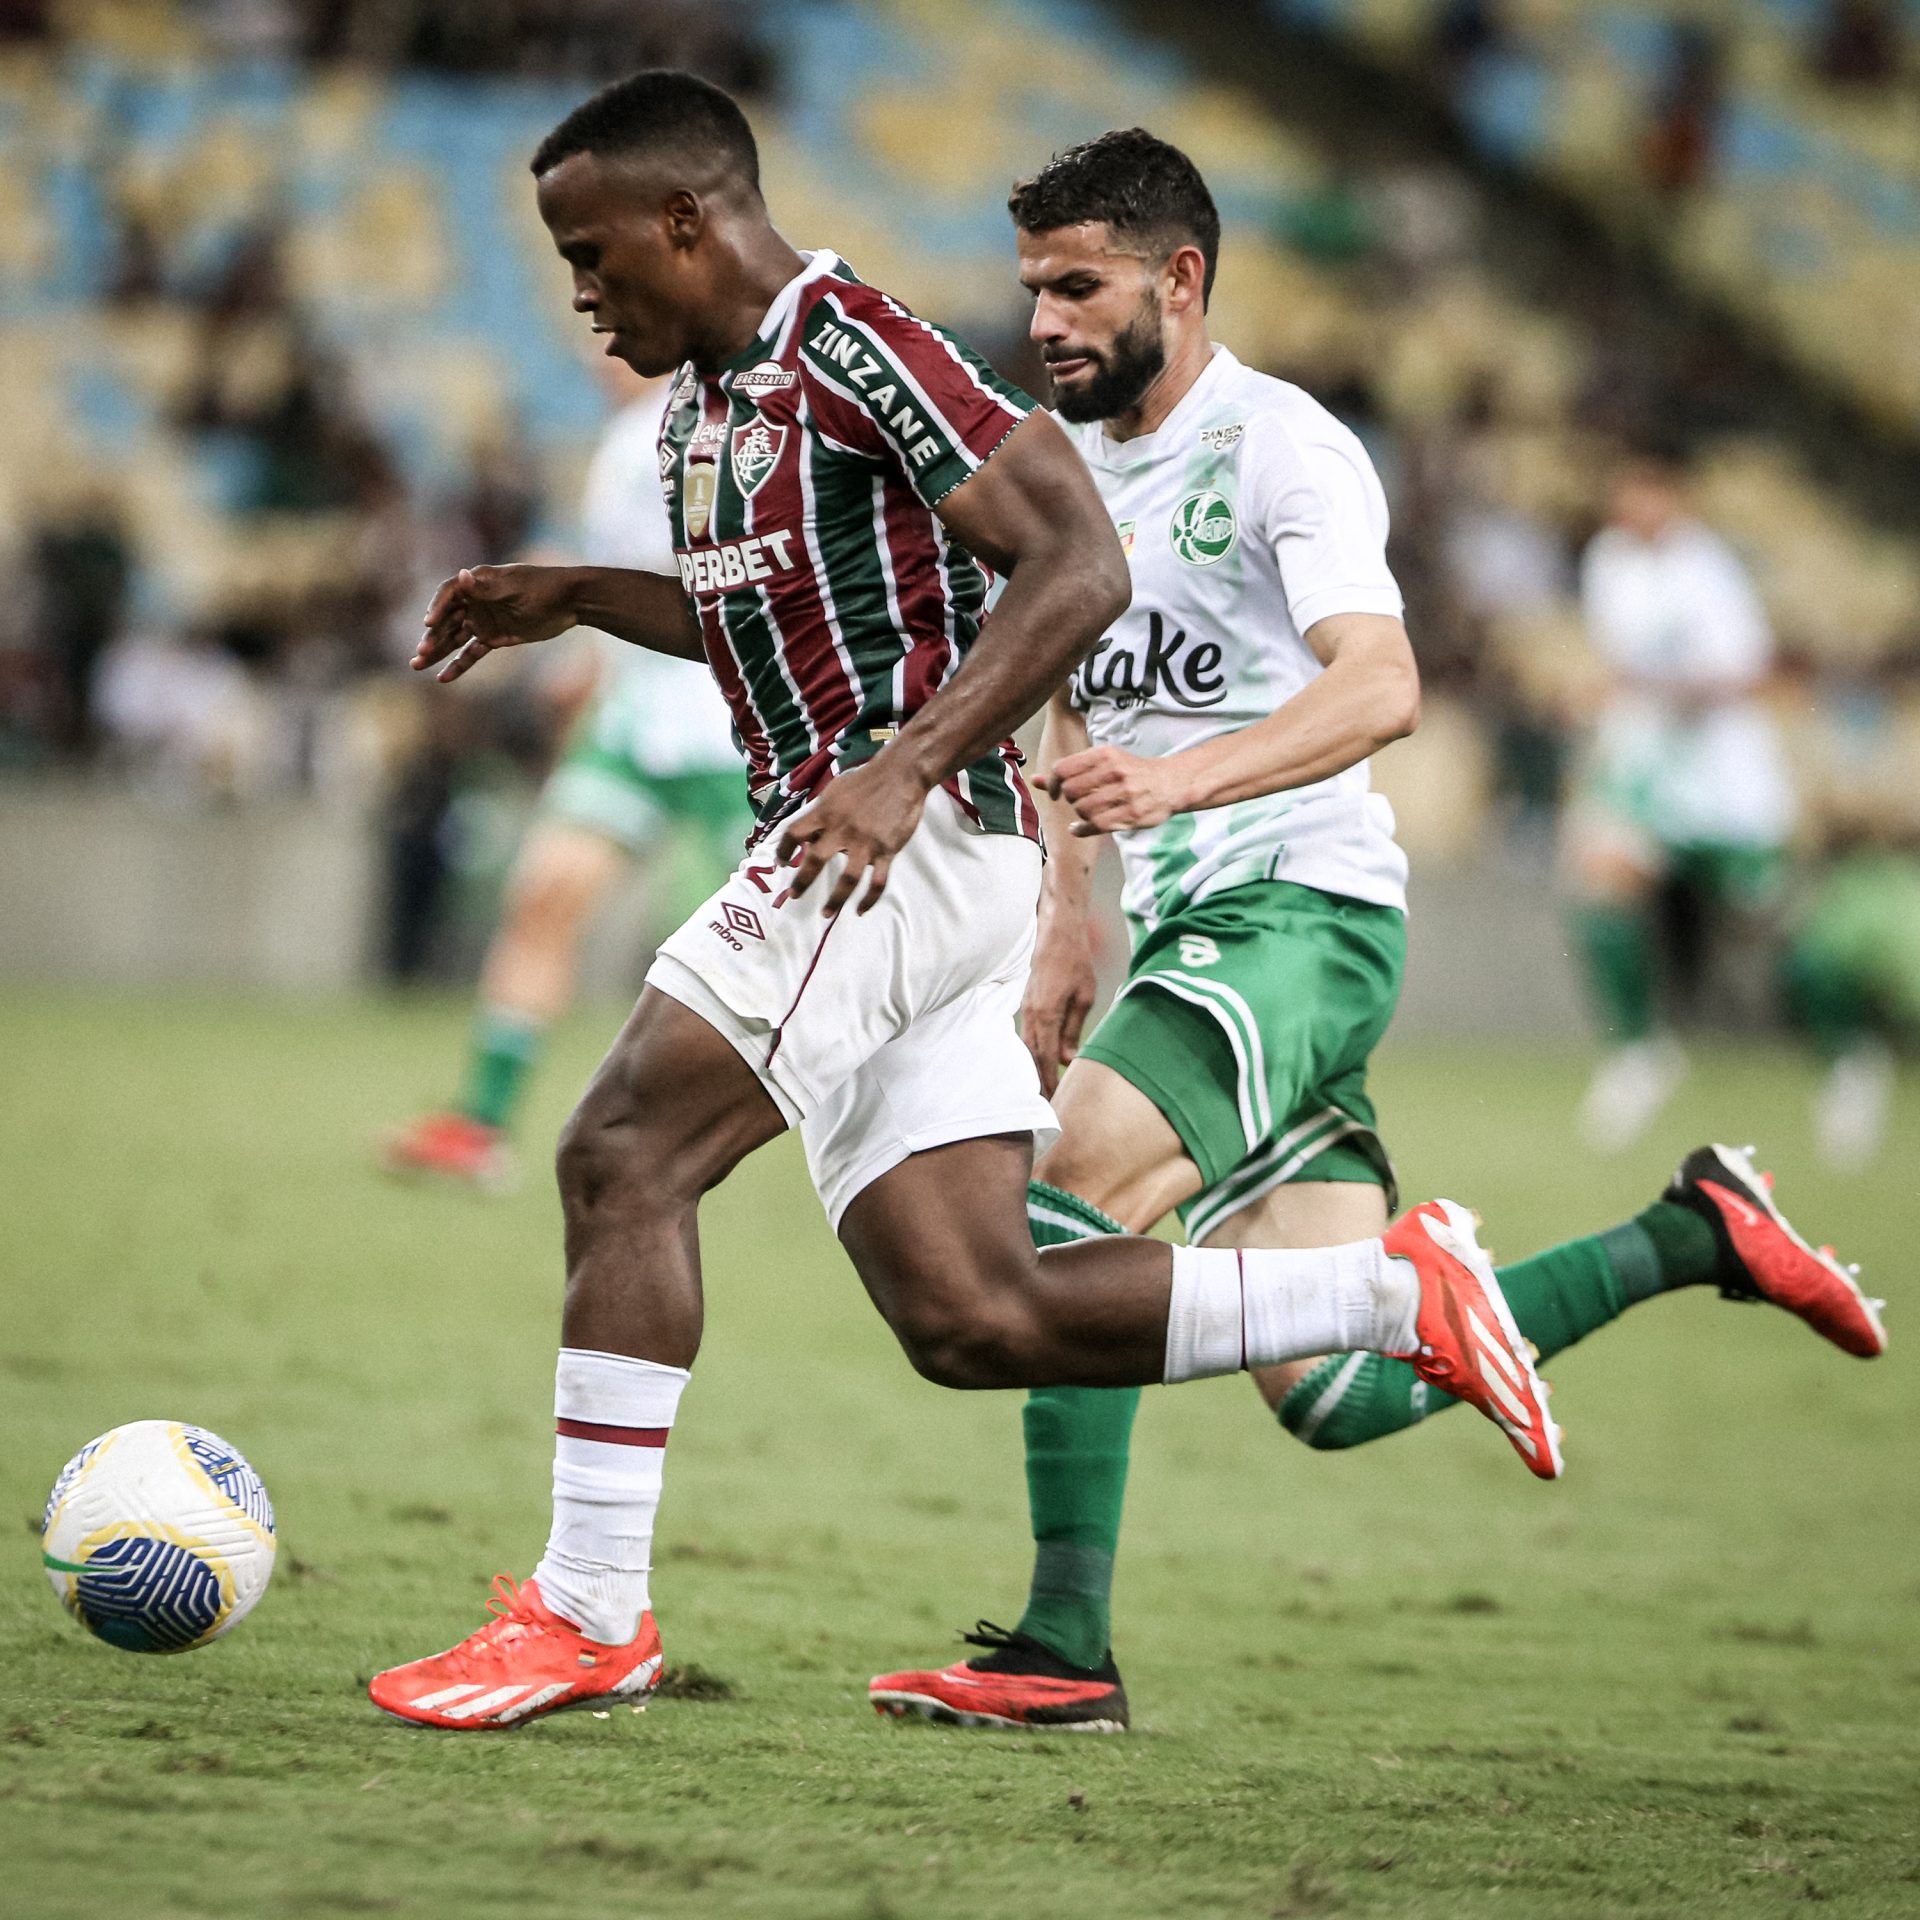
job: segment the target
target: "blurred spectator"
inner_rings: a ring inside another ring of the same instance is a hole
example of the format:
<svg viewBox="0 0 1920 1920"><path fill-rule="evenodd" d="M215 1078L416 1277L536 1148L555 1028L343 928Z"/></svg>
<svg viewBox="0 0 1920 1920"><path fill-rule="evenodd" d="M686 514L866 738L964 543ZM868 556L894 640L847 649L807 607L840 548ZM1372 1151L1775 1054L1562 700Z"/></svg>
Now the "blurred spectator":
<svg viewBox="0 0 1920 1920"><path fill-rule="evenodd" d="M1609 677L1576 804L1567 819L1567 859L1591 998L1610 1045L1582 1106L1583 1127L1596 1150L1619 1150L1634 1141L1660 1112L1684 1073L1684 1060L1660 1005L1660 961L1667 960L1672 986L1691 997L1709 915L1755 926L1780 898L1795 805L1776 728L1757 698L1772 666L1772 631L1745 568L1731 547L1693 516L1683 458L1673 447L1649 443L1630 451L1614 476L1609 519L1582 559L1581 592L1587 630Z"/></svg>
<svg viewBox="0 0 1920 1920"><path fill-rule="evenodd" d="M178 637L136 630L115 644L101 663L97 703L102 730L114 762L142 781L187 796L239 799L258 793L269 771L268 717L243 665L209 633L196 631Z"/></svg>
<svg viewBox="0 0 1920 1920"><path fill-rule="evenodd" d="M52 23L52 0L0 0L0 44L33 42L49 37Z"/></svg>
<svg viewBox="0 0 1920 1920"><path fill-rule="evenodd" d="M1678 195L1705 183L1714 161L1722 102L1723 64L1719 45L1711 30L1701 22L1681 20L1671 26L1667 69L1656 90L1652 119L1643 144L1643 164L1648 183L1662 195Z"/></svg>
<svg viewBox="0 0 1920 1920"><path fill-rule="evenodd" d="M739 96L756 97L766 90L771 74L770 58L752 8L736 0L306 0L300 43L308 59L379 67L414 66L454 73L508 73L595 85L623 72L652 65L693 69ZM284 11L276 0L223 0L223 13L276 15Z"/></svg>
<svg viewBox="0 0 1920 1920"><path fill-rule="evenodd" d="M104 296L109 306L120 308L136 307L161 297L166 291L165 255L149 222L138 214L128 214L120 226L116 250L106 276Z"/></svg>
<svg viewBox="0 0 1920 1920"><path fill-rule="evenodd" d="M1892 0L1831 0L1814 53L1814 67L1818 76L1833 86L1868 89L1887 87L1898 79L1902 66L1901 23Z"/></svg>
<svg viewBox="0 0 1920 1920"><path fill-rule="evenodd" d="M1502 8L1498 0L1444 0L1433 21L1430 44L1439 76L1450 89L1477 59L1500 48L1506 38Z"/></svg>
<svg viewBox="0 0 1920 1920"><path fill-rule="evenodd" d="M1786 957L1786 984L1792 1010L1829 1067L1814 1106L1816 1138L1828 1163L1850 1172L1862 1169L1878 1156L1895 1079L1891 1042L1920 1040L1920 853L1886 842L1870 828L1848 829L1799 914Z"/></svg>
<svg viewBox="0 0 1920 1920"><path fill-rule="evenodd" d="M117 636L126 611L134 559L116 500L99 488L83 495L68 512L43 524L32 541L31 568L37 606L37 633L50 662L53 697L52 732L56 749L69 758L89 758L96 742L95 679L101 657Z"/></svg>

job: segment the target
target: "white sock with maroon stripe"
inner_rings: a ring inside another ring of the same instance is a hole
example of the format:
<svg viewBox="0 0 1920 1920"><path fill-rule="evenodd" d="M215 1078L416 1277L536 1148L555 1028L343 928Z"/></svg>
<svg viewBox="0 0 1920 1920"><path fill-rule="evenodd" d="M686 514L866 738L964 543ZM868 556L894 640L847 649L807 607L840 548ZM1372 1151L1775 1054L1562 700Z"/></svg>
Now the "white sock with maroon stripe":
<svg viewBox="0 0 1920 1920"><path fill-rule="evenodd" d="M1164 1379L1172 1383L1327 1354L1358 1350L1410 1352L1419 1297L1418 1276L1410 1261L1386 1254L1381 1239L1307 1250L1175 1248Z"/></svg>
<svg viewBox="0 0 1920 1920"><path fill-rule="evenodd" d="M619 1645L632 1640L650 1603L651 1540L661 1491L666 1440L689 1375L687 1370L616 1354L562 1348L557 1359L555 1402L556 1420L552 1532L535 1574L545 1604L592 1640Z"/></svg>

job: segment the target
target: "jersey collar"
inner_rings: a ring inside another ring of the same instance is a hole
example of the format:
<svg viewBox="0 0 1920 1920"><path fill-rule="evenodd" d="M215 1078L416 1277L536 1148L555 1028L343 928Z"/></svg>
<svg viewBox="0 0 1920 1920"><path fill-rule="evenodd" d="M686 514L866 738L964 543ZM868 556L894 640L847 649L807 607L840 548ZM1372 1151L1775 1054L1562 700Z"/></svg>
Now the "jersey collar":
<svg viewBox="0 0 1920 1920"><path fill-rule="evenodd" d="M817 279L840 273L843 265L838 255L827 249L801 251L802 269L780 289L758 327L754 339L741 353L724 363L713 377L720 378L754 365L776 353L781 340L798 307L802 290Z"/></svg>
<svg viewBox="0 0 1920 1920"><path fill-rule="evenodd" d="M1213 393L1240 363L1227 347L1215 342L1206 366L1161 425L1148 433L1123 442L1111 440L1104 422L1089 423L1083 431L1082 453L1089 462L1115 471L1149 463L1165 448L1176 444L1207 406Z"/></svg>

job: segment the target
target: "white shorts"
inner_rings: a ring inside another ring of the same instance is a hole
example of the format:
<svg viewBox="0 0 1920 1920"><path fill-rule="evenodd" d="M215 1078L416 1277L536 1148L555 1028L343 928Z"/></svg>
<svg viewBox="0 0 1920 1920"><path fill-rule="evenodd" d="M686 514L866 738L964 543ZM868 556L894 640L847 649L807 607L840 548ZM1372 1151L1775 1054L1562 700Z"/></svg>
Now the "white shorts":
<svg viewBox="0 0 1920 1920"><path fill-rule="evenodd" d="M785 898L787 875L769 848L752 851L720 890L662 946L647 974L648 983L691 1009L731 1040L789 1122L800 1126L814 1183L834 1228L859 1192L910 1155L958 1140L1031 1131L1043 1148L1059 1130L1015 1026L1034 944L1041 855L1033 841L977 830L944 791L935 791L913 836L893 861L887 890L871 913L857 916L852 903L830 922L821 910L842 863L833 861L803 898Z"/></svg>

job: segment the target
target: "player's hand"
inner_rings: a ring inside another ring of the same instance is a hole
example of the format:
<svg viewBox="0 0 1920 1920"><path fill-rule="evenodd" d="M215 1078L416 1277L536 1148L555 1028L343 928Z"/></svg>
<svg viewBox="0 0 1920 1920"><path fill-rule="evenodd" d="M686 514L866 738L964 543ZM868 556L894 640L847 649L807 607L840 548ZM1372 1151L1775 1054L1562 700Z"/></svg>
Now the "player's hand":
<svg viewBox="0 0 1920 1920"><path fill-rule="evenodd" d="M1053 765L1046 784L1052 797L1070 803L1078 816L1069 829L1074 836L1084 837L1158 825L1183 808L1167 759L1147 759L1104 745L1066 756Z"/></svg>
<svg viewBox="0 0 1920 1920"><path fill-rule="evenodd" d="M465 569L440 585L427 611L422 638L410 663L417 672L445 661L436 678L443 683L457 679L493 650L548 640L576 624L571 599L574 581L571 568L514 564Z"/></svg>
<svg viewBox="0 0 1920 1920"><path fill-rule="evenodd" d="M1044 1095L1053 1096L1063 1071L1074 1060L1096 990L1096 979L1086 922L1077 916L1072 926L1054 925L1045 910L1021 1010L1021 1033L1039 1074Z"/></svg>
<svg viewBox="0 0 1920 1920"><path fill-rule="evenodd" d="M878 903L887 886L892 858L904 845L922 817L927 789L902 761L890 766L891 755L883 752L872 760L834 778L819 797L787 826L777 845L777 859L797 867L789 887L793 896L805 894L830 860L843 856L846 864L827 897L822 912L835 917L856 892L864 876L868 885L856 911L864 915Z"/></svg>

